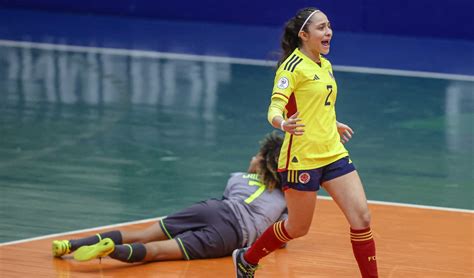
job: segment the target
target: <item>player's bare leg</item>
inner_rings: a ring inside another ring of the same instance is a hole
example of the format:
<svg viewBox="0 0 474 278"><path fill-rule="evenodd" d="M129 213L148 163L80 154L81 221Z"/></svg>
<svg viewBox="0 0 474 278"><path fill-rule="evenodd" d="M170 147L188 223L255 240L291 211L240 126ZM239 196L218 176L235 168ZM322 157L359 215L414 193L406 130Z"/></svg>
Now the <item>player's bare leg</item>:
<svg viewBox="0 0 474 278"><path fill-rule="evenodd" d="M347 174L325 182L322 185L331 196L344 214L350 225L350 229L351 241L354 255L358 263L363 278L370 277L378 277L375 249L375 244L370 227L371 215L367 205L367 201L363 186L357 171L353 171Z"/></svg>

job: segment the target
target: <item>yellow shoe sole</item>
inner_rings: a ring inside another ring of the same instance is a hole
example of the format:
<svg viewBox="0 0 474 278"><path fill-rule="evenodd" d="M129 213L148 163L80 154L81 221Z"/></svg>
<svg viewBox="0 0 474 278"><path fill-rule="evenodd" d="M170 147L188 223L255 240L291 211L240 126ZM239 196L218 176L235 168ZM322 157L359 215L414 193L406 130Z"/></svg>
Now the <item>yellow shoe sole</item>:
<svg viewBox="0 0 474 278"><path fill-rule="evenodd" d="M115 247L115 245L113 241L109 238L105 238L96 244L88 246L85 246L81 247L74 252L74 259L78 261L89 261L97 258L101 258L107 256L114 251Z"/></svg>

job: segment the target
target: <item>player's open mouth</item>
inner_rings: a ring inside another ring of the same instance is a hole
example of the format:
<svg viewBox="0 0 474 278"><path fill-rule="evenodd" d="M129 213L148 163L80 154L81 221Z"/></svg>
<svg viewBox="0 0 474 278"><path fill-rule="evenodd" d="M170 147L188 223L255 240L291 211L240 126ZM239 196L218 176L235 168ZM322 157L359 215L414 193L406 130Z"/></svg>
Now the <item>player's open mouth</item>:
<svg viewBox="0 0 474 278"><path fill-rule="evenodd" d="M323 40L325 41L322 41L322 45L326 47L329 47L330 43L329 42L331 41L327 40Z"/></svg>

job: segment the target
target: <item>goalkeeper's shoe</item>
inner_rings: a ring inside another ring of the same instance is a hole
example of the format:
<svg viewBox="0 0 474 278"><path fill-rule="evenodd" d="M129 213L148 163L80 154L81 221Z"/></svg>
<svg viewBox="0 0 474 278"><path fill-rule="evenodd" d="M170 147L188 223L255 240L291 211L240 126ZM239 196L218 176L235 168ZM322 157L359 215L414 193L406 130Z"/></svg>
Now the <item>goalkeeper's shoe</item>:
<svg viewBox="0 0 474 278"><path fill-rule="evenodd" d="M83 246L78 249L74 252L74 259L78 261L88 261L93 259L105 257L107 256L115 250L115 245L111 238L106 238L93 245L87 246Z"/></svg>
<svg viewBox="0 0 474 278"><path fill-rule="evenodd" d="M70 244L69 240L54 240L52 243L52 253L54 257L60 257L67 254L71 253L71 242Z"/></svg>

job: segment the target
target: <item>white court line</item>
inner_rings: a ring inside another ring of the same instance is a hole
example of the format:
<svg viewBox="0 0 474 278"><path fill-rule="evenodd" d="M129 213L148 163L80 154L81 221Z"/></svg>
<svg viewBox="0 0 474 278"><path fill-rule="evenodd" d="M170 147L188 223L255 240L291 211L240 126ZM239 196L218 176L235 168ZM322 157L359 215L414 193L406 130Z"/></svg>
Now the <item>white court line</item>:
<svg viewBox="0 0 474 278"><path fill-rule="evenodd" d="M144 223L153 221L157 221L164 217L158 217L156 218L152 218L115 224L79 230L53 234L19 240L2 243L0 243L0 247L10 245L51 238L61 238L67 235L79 233L89 232L106 229L129 225ZM406 207L410 208L425 209L443 211L454 212L467 213L474 214L474 210L465 209L461 209L442 207L432 206L418 205L402 203L391 202L377 201L373 201L369 200L368 203L371 204L390 206ZM316 198L326 200L332 200L332 198L327 196L319 196Z"/></svg>
<svg viewBox="0 0 474 278"><path fill-rule="evenodd" d="M451 208L447 207L432 206L420 205L404 203L392 202L378 201L372 200L368 200L368 204L372 204L390 206L395 206L412 208L425 209L444 211L457 212L466 213L470 213L474 214L474 210L464 209ZM317 197L326 200L332 200L332 198L327 196L319 196Z"/></svg>
<svg viewBox="0 0 474 278"><path fill-rule="evenodd" d="M10 245L28 242L32 241L45 239L50 238L60 238L67 235L79 233L90 232L97 230L100 230L112 228L129 225L144 223L152 221L157 221L164 217L158 217L156 218L152 218L135 221L126 222L122 223L115 224L103 226L91 228L72 231L60 233L52 234L36 237L19 240L2 243L0 243L0 247Z"/></svg>
<svg viewBox="0 0 474 278"><path fill-rule="evenodd" d="M0 40L0 46L4 46L30 48L49 50L92 53L125 56L156 58L161 58L181 60L207 62L226 63L261 66L275 66L277 61L226 57L172 53L152 51L111 48L92 47L56 44L29 42L4 40ZM389 69L336 65L332 67L337 71L385 75L402 76L441 79L464 81L474 81L474 76L468 75L452 74L418 71L401 70Z"/></svg>

